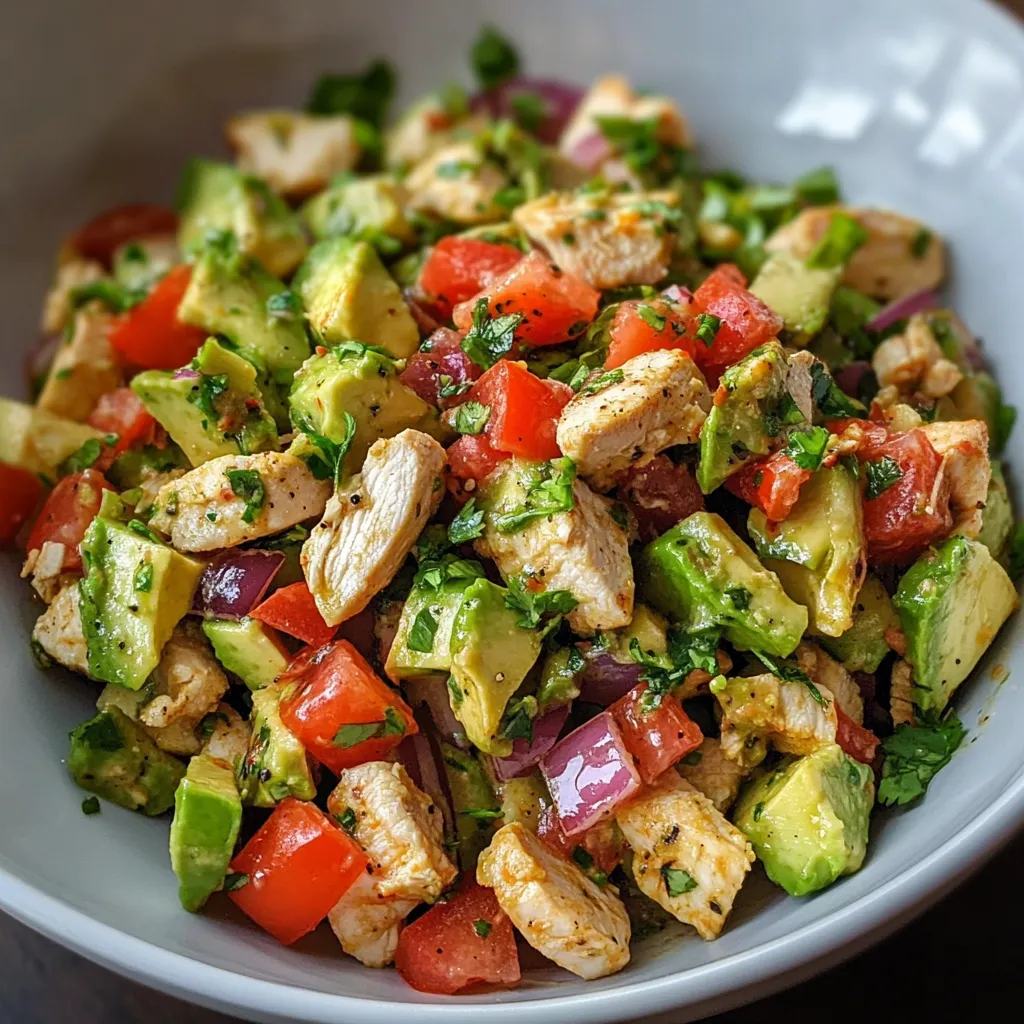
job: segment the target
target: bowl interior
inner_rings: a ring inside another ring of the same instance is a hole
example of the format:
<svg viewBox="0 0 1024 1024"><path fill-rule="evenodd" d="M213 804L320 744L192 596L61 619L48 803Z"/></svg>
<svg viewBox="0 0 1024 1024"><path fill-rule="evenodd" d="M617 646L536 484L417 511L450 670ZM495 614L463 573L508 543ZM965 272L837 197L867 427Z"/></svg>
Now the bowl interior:
<svg viewBox="0 0 1024 1024"><path fill-rule="evenodd" d="M42 0L20 7L0 40L5 82L0 101L5 140L0 185L0 300L6 312L4 393L22 395L19 361L36 336L38 311L60 239L93 212L125 201L169 199L184 159L192 153L221 154L220 126L227 115L246 106L300 104L320 70L353 70L380 53L400 70L403 100L450 78L466 78L465 54L481 20L498 24L517 40L530 71L585 82L602 72L621 69L639 85L678 97L700 140L703 161L782 181L827 162L837 166L847 198L918 215L952 242L954 304L985 344L1009 401L1024 401L1024 365L1015 358L1019 321L1007 294L1024 259L1024 36L1005 16L976 2L867 0L856 6L818 0L730 3L587 0L426 4L259 0L244 5L182 0L171 6L108 0L101 20L89 5ZM0 576L0 904L123 970L256 1014L271 1012L275 993L249 979L296 987L287 1004L298 1019L339 1019L334 994L384 1001L361 1019L398 1020L402 1003L419 1004L428 1016L478 1014L480 1002L524 1020L566 1020L537 1002L585 993L588 1020L619 1019L665 1005L687 1005L762 978L783 960L784 939L823 926L818 951L882 921L897 904L883 902L855 919L849 913L948 843L1003 794L1018 792L1024 752L1012 722L1024 715L1019 617L1010 622L957 702L971 736L919 807L879 818L864 869L813 899L791 900L758 876L744 889L725 934L711 945L691 935L665 934L641 946L627 972L587 985L555 968L532 970L517 991L438 1002L406 988L395 972L363 969L320 934L287 951L225 911L197 917L180 911L167 858L167 826L105 805L99 817L82 818L79 793L63 769L67 731L90 714L96 689L79 679L37 671L27 641L38 607L11 558ZM951 846L929 884L953 877L963 866ZM242 978L238 985L159 951L216 967ZM126 936L88 932L67 907ZM1011 468L1024 462L1024 431L1009 445ZM1018 800L988 832L1005 831Z"/></svg>

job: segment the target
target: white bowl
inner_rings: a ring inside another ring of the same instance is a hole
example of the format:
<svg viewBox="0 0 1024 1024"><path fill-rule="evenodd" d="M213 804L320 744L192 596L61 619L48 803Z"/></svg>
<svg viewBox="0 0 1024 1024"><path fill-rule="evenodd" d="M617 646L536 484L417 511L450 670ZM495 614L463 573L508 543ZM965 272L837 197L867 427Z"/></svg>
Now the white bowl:
<svg viewBox="0 0 1024 1024"><path fill-rule="evenodd" d="M1010 401L1024 401L1024 363L1019 356L1018 276L1024 253L1024 35L1008 16L975 0L773 0L690 0L459 2L432 3L251 0L247 3L36 0L8 13L1 37L0 278L9 393L20 393L19 359L36 334L37 314L60 238L97 210L131 200L167 200L188 154L221 152L220 126L228 113L259 104L300 103L320 70L357 68L373 55L388 55L401 70L403 99L465 72L465 55L481 21L492 21L517 39L531 71L586 82L600 72L620 69L640 84L678 97L695 128L706 165L729 165L762 178L784 180L825 162L836 165L850 199L889 206L920 217L950 239L955 259L954 303L986 344ZM1024 813L1024 751L1017 722L1024 718L1018 617L1009 624L957 701L971 737L917 807L878 817L864 869L811 899L790 899L758 877L745 887L723 937L708 945L692 935L660 936L638 950L627 971L586 985L556 968L529 972L515 992L444 999L417 995L392 971L365 970L320 935L287 950L236 916L189 915L179 908L167 853L167 825L104 804L102 815L82 817L79 792L62 768L68 730L91 713L95 690L79 679L35 670L27 640L37 608L11 560L1 576L3 673L0 679L0 907L56 940L137 980L251 1018L396 1024L412 1013L425 1024L490 1018L528 1024L619 1020L672 1008L680 1021L764 993L876 939L952 886L1015 830ZM1024 465L1024 430L1008 446L1011 464Z"/></svg>

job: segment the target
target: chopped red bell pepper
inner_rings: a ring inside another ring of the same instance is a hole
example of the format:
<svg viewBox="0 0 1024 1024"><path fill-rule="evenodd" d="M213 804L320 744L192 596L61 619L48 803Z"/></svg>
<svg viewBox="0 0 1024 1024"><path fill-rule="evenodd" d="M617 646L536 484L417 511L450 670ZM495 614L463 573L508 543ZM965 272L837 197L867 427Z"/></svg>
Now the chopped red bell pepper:
<svg viewBox="0 0 1024 1024"><path fill-rule="evenodd" d="M306 583L300 581L278 589L250 612L251 616L316 648L328 643L334 636L338 627L326 624Z"/></svg>

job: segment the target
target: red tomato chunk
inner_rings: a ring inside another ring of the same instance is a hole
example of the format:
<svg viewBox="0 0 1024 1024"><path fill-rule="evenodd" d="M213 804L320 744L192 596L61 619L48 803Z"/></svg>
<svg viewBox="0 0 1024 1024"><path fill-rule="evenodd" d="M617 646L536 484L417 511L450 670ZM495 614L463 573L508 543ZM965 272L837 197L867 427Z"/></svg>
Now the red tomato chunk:
<svg viewBox="0 0 1024 1024"><path fill-rule="evenodd" d="M641 354L661 349L679 349L694 358L699 343L695 339L696 325L688 309L665 299L639 299L622 302L612 320L609 330L609 346L605 367L614 368Z"/></svg>
<svg viewBox="0 0 1024 1024"><path fill-rule="evenodd" d="M419 288L428 296L443 319L449 319L455 306L470 299L497 279L507 274L523 257L522 251L516 247L451 235L440 239L431 251L421 270Z"/></svg>
<svg viewBox="0 0 1024 1024"><path fill-rule="evenodd" d="M44 487L36 475L16 466L0 462L0 544L7 545L12 543L20 528L33 514L39 502Z"/></svg>
<svg viewBox="0 0 1024 1024"><path fill-rule="evenodd" d="M648 785L702 743L703 735L699 727L687 715L678 699L668 694L662 696L660 703L652 710L645 710L643 700L648 684L641 683L609 708L617 723L627 748L636 760L643 781Z"/></svg>
<svg viewBox="0 0 1024 1024"><path fill-rule="evenodd" d="M130 387L116 389L101 396L87 420L89 425L108 434L117 435L118 439L113 448L114 453L119 454L136 444L143 445L153 444L163 436L158 423L147 411L139 398Z"/></svg>
<svg viewBox="0 0 1024 1024"><path fill-rule="evenodd" d="M337 631L337 627L329 625L325 622L306 583L301 580L275 591L251 612L250 616L317 648L330 641Z"/></svg>
<svg viewBox="0 0 1024 1024"><path fill-rule="evenodd" d="M65 548L63 567L64 571L76 571L83 567L79 547L86 531L100 509L103 490L114 490L99 471L88 469L83 472L65 477L59 482L47 498L29 536L26 549L30 551L41 548L46 541L63 544Z"/></svg>
<svg viewBox="0 0 1024 1024"><path fill-rule="evenodd" d="M788 456L779 452L769 456L751 460L736 473L727 479L725 486L727 490L760 509L771 522L779 522L787 517L798 499L801 487L811 478L813 471L801 468Z"/></svg>

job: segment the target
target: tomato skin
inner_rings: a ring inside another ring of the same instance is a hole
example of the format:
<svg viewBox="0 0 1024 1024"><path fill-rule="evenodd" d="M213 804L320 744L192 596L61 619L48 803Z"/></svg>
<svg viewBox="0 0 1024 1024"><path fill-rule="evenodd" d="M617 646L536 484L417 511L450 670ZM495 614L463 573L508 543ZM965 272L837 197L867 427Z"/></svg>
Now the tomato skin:
<svg viewBox="0 0 1024 1024"><path fill-rule="evenodd" d="M516 264L510 272L455 308L453 316L456 327L464 333L472 326L472 314L478 299L487 298L491 317L521 312L524 318L516 332L515 339L535 347L557 344L579 336L596 315L601 294L578 278L554 266L539 252L534 251Z"/></svg>
<svg viewBox="0 0 1024 1024"><path fill-rule="evenodd" d="M316 648L328 643L334 636L338 627L328 625L324 620L306 583L300 581L276 590L260 604L249 615Z"/></svg>
<svg viewBox="0 0 1024 1024"><path fill-rule="evenodd" d="M148 369L174 369L185 365L192 359L207 336L207 332L202 329L181 323L177 318L178 307L191 279L192 268L185 264L173 268L159 281L146 299L121 317L111 331L110 340L116 350L131 364Z"/></svg>
<svg viewBox="0 0 1024 1024"><path fill-rule="evenodd" d="M871 765L875 757L876 749L880 741L874 733L851 719L836 703L835 707L837 722L836 742L848 756L864 764Z"/></svg>
<svg viewBox="0 0 1024 1024"><path fill-rule="evenodd" d="M485 434L478 435L464 435L457 439L446 451L450 470L449 487L457 497L461 495L466 481L473 480L478 484L511 456L507 453L499 451L493 447Z"/></svg>
<svg viewBox="0 0 1024 1024"><path fill-rule="evenodd" d="M13 543L20 528L35 512L43 491L43 486L37 475L21 468L7 463L0 462L0 545L9 545Z"/></svg>
<svg viewBox="0 0 1024 1024"><path fill-rule="evenodd" d="M562 829L554 805L543 809L538 822L537 834L550 849L569 860L574 860L573 854L577 847L581 847L593 858L594 866L609 874L621 862L626 846L621 833L609 818L583 832L568 838Z"/></svg>
<svg viewBox="0 0 1024 1024"><path fill-rule="evenodd" d="M101 473L91 468L81 473L70 475L60 480L48 496L34 524L26 545L26 551L39 550L46 541L63 544L66 548L62 567L66 571L75 571L83 567L79 546L89 526L99 511L103 490L114 490Z"/></svg>
<svg viewBox="0 0 1024 1024"><path fill-rule="evenodd" d="M419 282L420 288L428 296L443 319L450 319L455 306L470 299L493 282L507 274L524 256L517 247L450 235L439 240L432 249L422 268Z"/></svg>
<svg viewBox="0 0 1024 1024"><path fill-rule="evenodd" d="M652 351L666 349L677 349L685 352L693 358L699 345L704 345L695 338L696 324L688 310L666 299L639 300L626 300L621 303L609 326L609 346L605 366L610 369L618 367L636 356ZM665 317L665 327L659 330L646 321L639 311L642 306L650 307L657 316Z"/></svg>
<svg viewBox="0 0 1024 1024"><path fill-rule="evenodd" d="M140 203L120 206L104 212L91 220L70 239L70 247L82 257L100 262L110 270L116 250L125 243L148 235L176 234L178 227L178 216L173 210L155 204Z"/></svg>
<svg viewBox="0 0 1024 1024"><path fill-rule="evenodd" d="M559 457L561 453L555 438L558 417L574 393L571 388L557 381L540 379L528 371L521 363L503 359L486 371L469 393L470 399L490 407L490 414L483 432L495 449L523 458L544 461Z"/></svg>
<svg viewBox="0 0 1024 1024"><path fill-rule="evenodd" d="M418 731L412 712L399 694L380 679L365 659L348 640L338 640L316 650L308 649L299 653L279 679L297 683L293 692L282 701L280 711L282 721L316 759L337 775L344 769L369 761L384 759L406 736ZM391 709L404 726L404 731L362 741L348 747L334 745L335 736L343 726L386 722L387 709Z"/></svg>
<svg viewBox="0 0 1024 1024"><path fill-rule="evenodd" d="M316 927L367 868L368 858L354 841L313 804L288 796L275 809L268 819L231 863L231 872L247 874L249 882L227 895L249 917L285 945L290 945Z"/></svg>
<svg viewBox="0 0 1024 1024"><path fill-rule="evenodd" d="M86 422L96 429L108 434L115 434L119 437L112 450L114 454L119 454L136 444L143 445L153 444L161 436L159 424L148 412L142 402L131 388L125 387L108 392L101 396Z"/></svg>
<svg viewBox="0 0 1024 1024"><path fill-rule="evenodd" d="M786 455L779 452L772 455L751 460L725 481L726 489L750 504L759 508L771 522L780 522L788 516L799 497L800 489L812 476L812 471L801 468Z"/></svg>
<svg viewBox="0 0 1024 1024"><path fill-rule="evenodd" d="M688 717L679 700L670 694L665 694L657 708L648 712L643 711L642 698L648 684L642 683L611 705L610 710L620 729L625 745L635 759L643 782L650 784L687 754L698 748L703 741L703 735L698 725Z"/></svg>
<svg viewBox="0 0 1024 1024"><path fill-rule="evenodd" d="M406 369L399 376L401 383L412 390L423 400L442 409L450 408L460 404L468 399L468 389L460 394L441 399L441 375L451 377L453 385L475 382L481 375L481 368L462 351L460 334L448 328L439 328L430 337L421 349L408 358Z"/></svg>
<svg viewBox="0 0 1024 1024"><path fill-rule="evenodd" d="M464 876L452 898L437 903L421 917L403 929L400 935L395 957L396 968L410 986L422 992L450 995L479 983L512 987L520 981L520 969L515 937L511 922L499 905L492 889L480 885L470 876ZM476 921L486 921L491 927L486 937L478 935Z"/></svg>
<svg viewBox="0 0 1024 1024"><path fill-rule="evenodd" d="M683 464L676 465L668 456L659 455L641 468L628 470L619 487L619 494L636 519L641 541L652 541L690 515L705 508L704 496L689 469Z"/></svg>

